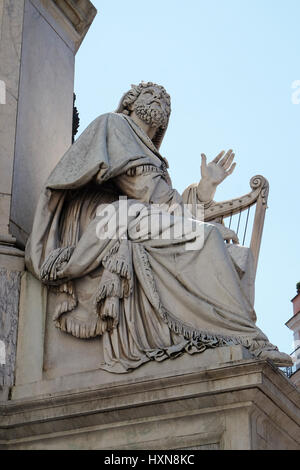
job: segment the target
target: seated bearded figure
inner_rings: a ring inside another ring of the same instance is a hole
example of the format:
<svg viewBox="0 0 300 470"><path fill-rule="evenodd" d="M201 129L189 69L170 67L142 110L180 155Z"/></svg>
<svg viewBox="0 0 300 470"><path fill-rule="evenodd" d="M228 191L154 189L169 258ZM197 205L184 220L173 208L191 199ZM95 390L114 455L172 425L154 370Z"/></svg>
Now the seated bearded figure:
<svg viewBox="0 0 300 470"><path fill-rule="evenodd" d="M187 210L185 206L195 194L199 203L209 204L218 184L234 170L233 152L222 152L210 164L202 155L202 178L199 185L185 191L183 197L173 188L168 171L168 162L160 155L159 150L170 117L170 97L162 86L143 82L123 95L116 112L102 115L93 121L64 155L46 182L38 204L32 232L26 248L26 267L56 294L56 309L51 313L57 328L82 340L99 336L103 349L104 360L100 367L111 372L122 373L130 371L150 360L160 361L183 354L201 353L205 349L237 344L243 345L257 358L270 359L280 366L291 365L291 358L278 350L255 324L256 317L253 307L253 295L247 291L237 271L237 267L224 241L238 243L234 232L217 223L205 223Z"/></svg>

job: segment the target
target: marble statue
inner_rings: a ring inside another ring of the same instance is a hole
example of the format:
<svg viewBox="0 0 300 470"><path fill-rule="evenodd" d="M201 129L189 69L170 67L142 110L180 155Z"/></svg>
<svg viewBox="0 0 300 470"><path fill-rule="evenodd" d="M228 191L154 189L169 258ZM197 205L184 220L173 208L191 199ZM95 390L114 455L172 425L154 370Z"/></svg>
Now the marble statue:
<svg viewBox="0 0 300 470"><path fill-rule="evenodd" d="M256 317L251 299L243 285L227 246L239 243L236 234L219 223L205 223L183 207L192 196L205 206L211 203L217 186L234 170L234 152L221 152L210 164L202 154L202 178L193 195L188 190L183 197L173 188L168 171L168 162L158 152L167 128L171 110L170 97L162 86L149 82L133 86L122 98L116 112L101 115L92 122L64 155L45 183L36 211L32 232L26 247L26 267L56 294L56 311L50 312L57 328L82 340L99 336L103 346L104 360L100 367L114 373L125 373L150 360L160 361L187 353L200 353L206 349L235 344L242 344L257 358L270 359L280 366L291 365L291 358L278 350L255 324ZM149 235L149 220L155 221L154 228ZM177 231L177 237L168 236L170 229ZM112 214L117 216L111 230Z"/></svg>

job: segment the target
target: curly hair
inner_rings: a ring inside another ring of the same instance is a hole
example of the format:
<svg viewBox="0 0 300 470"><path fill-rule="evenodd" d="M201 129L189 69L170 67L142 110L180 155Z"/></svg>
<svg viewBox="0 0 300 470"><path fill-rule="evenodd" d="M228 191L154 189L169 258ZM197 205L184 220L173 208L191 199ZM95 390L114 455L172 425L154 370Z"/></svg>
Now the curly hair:
<svg viewBox="0 0 300 470"><path fill-rule="evenodd" d="M143 82L143 81L138 85L131 85L131 90L128 91L125 95L122 102L122 105L124 109L123 112L125 114L129 114L129 106L134 103L144 89L150 87L154 87L158 88L163 91L162 92L163 97L167 105L167 109L168 115L170 115L171 109L171 101L170 96L166 91L164 87L155 83L151 82Z"/></svg>

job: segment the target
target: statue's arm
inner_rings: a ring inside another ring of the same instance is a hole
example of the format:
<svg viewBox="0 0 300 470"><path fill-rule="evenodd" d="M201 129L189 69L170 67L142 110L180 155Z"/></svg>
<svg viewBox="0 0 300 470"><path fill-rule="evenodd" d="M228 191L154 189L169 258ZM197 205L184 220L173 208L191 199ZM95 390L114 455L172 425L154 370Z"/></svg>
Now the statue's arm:
<svg viewBox="0 0 300 470"><path fill-rule="evenodd" d="M200 182L196 185L191 185L196 192L197 202L206 205L206 206L211 204L215 195L216 190L218 185L227 177L232 173L235 167L236 163L232 163L234 158L234 153L230 149L225 155L224 151L220 152L211 163L207 163L206 155L202 154L201 157L202 158L201 165L201 177ZM184 191L185 199L188 195ZM192 187L186 188L188 189Z"/></svg>
<svg viewBox="0 0 300 470"><path fill-rule="evenodd" d="M190 212L199 220L203 220L205 211L215 203L213 199L218 185L228 176L233 172L236 164L233 163L234 153L230 149L226 154L223 150L213 161L207 164L206 156L202 153L201 172L201 179L199 183L190 185L183 193L182 197L184 203L189 205ZM239 242L238 238L235 232L222 225L218 220L209 222L213 225L220 231L223 238L226 242L230 242L232 240L234 244Z"/></svg>
<svg viewBox="0 0 300 470"><path fill-rule="evenodd" d="M182 205L183 201L181 195L174 189L172 187L168 179L161 170L153 165L140 165L134 169L134 171L123 174L114 179L114 182L118 188L121 194L125 195L129 198L138 200L140 202L147 204L162 204L172 209L176 203Z"/></svg>

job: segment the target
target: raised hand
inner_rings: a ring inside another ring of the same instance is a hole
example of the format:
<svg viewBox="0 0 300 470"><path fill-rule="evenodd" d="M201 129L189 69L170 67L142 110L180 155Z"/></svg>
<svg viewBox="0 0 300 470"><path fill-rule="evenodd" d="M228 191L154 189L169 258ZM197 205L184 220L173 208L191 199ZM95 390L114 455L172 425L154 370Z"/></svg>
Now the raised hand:
<svg viewBox="0 0 300 470"><path fill-rule="evenodd" d="M213 161L207 164L207 159L205 154L201 154L202 161L201 162L201 179L197 189L198 198L202 201L207 201L212 199L215 193L217 186L228 176L232 173L236 165L233 161L235 155L230 148L225 155L225 151L220 152L214 159Z"/></svg>
<svg viewBox="0 0 300 470"><path fill-rule="evenodd" d="M201 174L202 178L209 180L212 184L217 186L219 184L228 176L232 173L237 163L232 163L235 155L231 149L225 154L225 151L220 152L213 161L207 164L207 160L205 154L201 154L202 161L201 164Z"/></svg>

